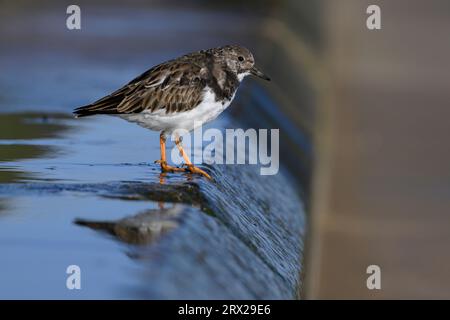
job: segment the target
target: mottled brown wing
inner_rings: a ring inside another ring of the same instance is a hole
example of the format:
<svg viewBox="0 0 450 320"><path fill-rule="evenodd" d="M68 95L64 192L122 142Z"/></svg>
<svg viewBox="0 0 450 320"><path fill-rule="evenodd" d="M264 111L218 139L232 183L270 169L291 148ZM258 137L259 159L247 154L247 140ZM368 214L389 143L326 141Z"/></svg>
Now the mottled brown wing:
<svg viewBox="0 0 450 320"><path fill-rule="evenodd" d="M107 96L89 105L78 108L73 112L78 116L85 116L97 114L126 114L144 112L155 112L159 110L165 110L166 113L171 113L190 110L194 108L200 103L202 96L202 92L206 84L205 80L207 71L205 67L197 63L197 59L193 59L189 57L184 57L179 59L167 62L159 65L151 69L134 79L122 88Z"/></svg>

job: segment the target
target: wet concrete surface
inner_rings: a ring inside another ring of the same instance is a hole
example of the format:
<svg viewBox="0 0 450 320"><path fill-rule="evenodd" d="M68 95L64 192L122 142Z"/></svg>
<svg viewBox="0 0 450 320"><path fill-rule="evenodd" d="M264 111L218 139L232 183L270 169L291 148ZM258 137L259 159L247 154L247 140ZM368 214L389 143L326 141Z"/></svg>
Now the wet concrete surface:
<svg viewBox="0 0 450 320"><path fill-rule="evenodd" d="M303 202L286 169L274 176L261 176L256 165L201 165L214 177L213 181L185 173L161 175L158 165L153 163L159 156L158 132L151 132L115 117L101 116L89 119L73 119L70 114L73 107L96 99L137 75L153 64L190 50L213 46L246 37L211 30L204 34L198 29L212 21L225 24L231 16L241 29L252 19L213 11L176 11L175 15L186 22L198 21L183 33L198 35L193 43L178 35L178 44L157 38L166 21L160 17L174 14L162 8L140 12L140 20L156 15L161 23L141 29L130 38L128 32L113 32L107 22L116 19L135 32L141 24L134 26L135 12L116 9L86 11L98 17L95 24L77 35L55 26L61 23L56 7L34 12L32 17L26 9L16 9L23 19L13 22L5 16L2 24L14 23L0 31L1 38L11 40L8 49L0 53L0 64L5 71L0 78L0 239L1 264L0 269L0 298L188 298L243 298L290 299L298 297L305 226ZM65 286L67 265L78 264L82 271L82 290L68 290ZM210 126L221 129L239 127L239 121L226 114ZM160 41L157 47L136 40L144 36ZM120 42L123 49L108 50L103 56L101 49ZM257 108L257 105L243 105L238 96L234 108ZM171 31L173 36L186 25L181 22ZM29 29L30 21L39 27ZM252 28L247 28L250 40Z"/></svg>
<svg viewBox="0 0 450 320"><path fill-rule="evenodd" d="M0 245L5 258L0 276L3 284L2 297L153 298L294 298L298 287L305 221L302 215L302 204L290 183L281 176L260 176L257 166L210 166L204 167L213 175L213 182L188 174L161 174L158 165L143 160L150 155L158 156L157 132L153 140L131 143L127 140L108 136L109 142L102 141L110 131L111 120L115 124L116 131L123 133L140 129L118 119L105 117L86 121L79 130L77 120L60 119L58 123L73 127L59 137L38 139L1 140L0 148L5 146L18 150L14 159L1 159L0 210ZM64 265L77 264L87 273L81 293L74 293L64 288ZM38 277L33 279L36 285L29 289L26 284L33 275L24 276L31 264ZM97 133L94 141L83 135L93 130ZM36 147L46 151L39 153L29 152L28 147ZM99 232L92 232L80 225L88 227Z"/></svg>

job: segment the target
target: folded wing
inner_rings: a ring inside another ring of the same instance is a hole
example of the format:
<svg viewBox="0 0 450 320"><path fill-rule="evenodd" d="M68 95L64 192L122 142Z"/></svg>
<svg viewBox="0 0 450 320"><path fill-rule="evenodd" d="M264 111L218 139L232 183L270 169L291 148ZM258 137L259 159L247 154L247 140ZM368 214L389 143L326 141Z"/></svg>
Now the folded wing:
<svg viewBox="0 0 450 320"><path fill-rule="evenodd" d="M167 114L190 110L196 107L201 101L203 89L206 85L206 80L208 71L206 67L193 63L193 60L188 58L173 60L154 67L133 80L123 87L109 95L91 104L77 108L74 113L77 117L81 117L99 114L128 114L145 112L152 113L158 111L163 111Z"/></svg>

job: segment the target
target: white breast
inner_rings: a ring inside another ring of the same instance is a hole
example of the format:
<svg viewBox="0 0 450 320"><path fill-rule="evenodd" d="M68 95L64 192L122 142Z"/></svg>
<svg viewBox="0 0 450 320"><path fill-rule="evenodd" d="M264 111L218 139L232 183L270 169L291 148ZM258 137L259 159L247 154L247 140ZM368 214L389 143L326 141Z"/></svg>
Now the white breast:
<svg viewBox="0 0 450 320"><path fill-rule="evenodd" d="M208 122L213 120L229 106L234 98L235 92L229 101L216 101L214 92L208 87L206 87L203 94L202 102L196 107L189 111L166 114L164 109L152 113L148 112L144 112L136 114L125 114L119 116L129 121L136 123L141 126L151 130L160 131L164 131L168 134L170 134L177 129L181 129L190 131Z"/></svg>

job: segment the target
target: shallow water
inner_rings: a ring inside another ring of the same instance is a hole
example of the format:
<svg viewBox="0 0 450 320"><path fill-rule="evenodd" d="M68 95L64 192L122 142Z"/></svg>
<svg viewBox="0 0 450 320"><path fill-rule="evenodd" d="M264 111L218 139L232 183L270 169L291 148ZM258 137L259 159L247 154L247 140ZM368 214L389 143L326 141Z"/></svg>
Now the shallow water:
<svg viewBox="0 0 450 320"><path fill-rule="evenodd" d="M204 297L204 289L199 285L179 279L183 273L188 279L195 270L207 269L224 277L237 277L229 272L240 272L241 281L236 281L237 291L224 292L219 290L227 287L221 281L208 295L218 297L290 297L293 293L283 289L286 282L296 285L302 245L301 238L304 226L301 204L284 179L258 176L257 167L219 166L210 169L215 181L211 183L198 176L183 173L161 175L158 165L146 160L159 158L158 133L152 133L114 117L100 117L84 120L49 114L43 117L23 112L23 114L0 114L0 118L14 119L19 129L25 123L28 131L20 134L20 139L14 139L11 131L1 135L0 146L2 156L0 164L0 250L4 258L0 274L1 298L184 298L188 292L195 298ZM83 288L79 291L70 291L65 288L65 268L72 264L80 265L83 275ZM283 272L273 279L262 278L263 287L249 275L235 267L231 260L247 258L247 267L263 274ZM172 208L174 202L188 203L188 206L167 218L163 210ZM179 262L193 253L212 260L208 263L194 259L188 266ZM158 255L173 252L167 261L154 261L154 251ZM195 280L209 286L208 277L203 273ZM228 252L231 256L227 268L221 265ZM135 221L135 226L123 225L123 218ZM141 274L149 273L159 278L151 281ZM285 215L286 211L299 211L292 215ZM256 283L257 292L248 291ZM163 189L158 191L154 187L161 184ZM214 236L221 240L214 245ZM169 279L162 277L160 268ZM246 189L236 191L235 186ZM222 244L227 247L217 251ZM219 258L213 256L221 251ZM270 268L263 273L261 268Z"/></svg>
<svg viewBox="0 0 450 320"><path fill-rule="evenodd" d="M256 166L205 166L215 179L211 183L201 177L183 173L161 175L159 168L153 161L159 158L158 133L149 131L115 117L101 116L85 119L74 119L70 113L73 107L98 98L142 72L144 60L151 65L166 57L176 56L180 48L194 45L182 37L178 47L163 41L144 59L142 52L149 45L140 43L129 56L123 49L101 57L93 39L102 34L99 46L105 45L112 17L120 18L122 23L134 30L133 14L119 15L120 11L108 10L109 16L102 16L84 32L88 41L63 29L54 29L56 9L51 7L49 11L37 12L31 21L47 21L36 29L27 29L26 22L29 14L26 10L20 13L24 19L13 28L1 29L0 36L12 40L8 50L0 52L0 64L6 72L0 78L0 253L0 298L294 298L299 285L305 220L302 202L294 185L280 173L276 176L261 177ZM204 47L214 46L207 39L220 39L224 34L202 34L197 27L213 21L227 22L227 14L180 12L175 15L197 22L183 32L202 35L197 41ZM72 264L80 266L82 274L82 290L66 289L66 267ZM225 114L210 127L239 127L239 122ZM162 25L140 29L148 37L157 39ZM128 32L112 34L133 48L135 38L127 38ZM69 36L78 46L78 56L67 46ZM117 58L131 56L140 63L124 63ZM238 26L249 21L230 14ZM158 17L173 14L159 8ZM48 42L46 31L58 40ZM238 96L235 107L243 107ZM139 16L157 14L144 11ZM129 67L117 69L121 64Z"/></svg>

